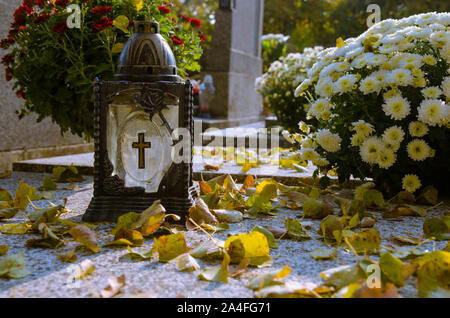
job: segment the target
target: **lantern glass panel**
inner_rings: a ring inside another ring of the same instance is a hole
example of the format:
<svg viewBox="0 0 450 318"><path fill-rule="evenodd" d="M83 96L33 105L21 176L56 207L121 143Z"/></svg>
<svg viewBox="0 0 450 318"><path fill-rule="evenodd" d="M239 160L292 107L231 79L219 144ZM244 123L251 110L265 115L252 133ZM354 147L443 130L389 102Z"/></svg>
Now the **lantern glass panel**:
<svg viewBox="0 0 450 318"><path fill-rule="evenodd" d="M108 156L114 168L112 175L117 176L124 181L126 187L137 187L144 188L147 193L157 193L163 179L173 164L172 154L173 148L173 141L171 129L179 127L179 99L167 94L164 99L165 107L159 112L151 114L135 103L127 103L131 99L116 98L109 104L106 122L107 138L107 148Z"/></svg>

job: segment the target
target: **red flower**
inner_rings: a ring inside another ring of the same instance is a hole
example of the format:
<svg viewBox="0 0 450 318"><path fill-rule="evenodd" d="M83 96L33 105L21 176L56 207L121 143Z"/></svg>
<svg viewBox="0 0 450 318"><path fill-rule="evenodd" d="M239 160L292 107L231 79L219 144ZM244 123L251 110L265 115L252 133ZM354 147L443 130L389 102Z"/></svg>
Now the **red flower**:
<svg viewBox="0 0 450 318"><path fill-rule="evenodd" d="M169 14L171 12L170 8L168 8L164 5L160 6L158 6L158 10L162 13L165 14Z"/></svg>
<svg viewBox="0 0 450 318"><path fill-rule="evenodd" d="M109 17L105 17L93 23L91 27L92 27L94 33L96 33L108 28L112 27L113 23Z"/></svg>
<svg viewBox="0 0 450 318"><path fill-rule="evenodd" d="M50 16L50 14L43 14L37 17L36 18L34 22L37 24L41 23L40 22L49 20Z"/></svg>
<svg viewBox="0 0 450 318"><path fill-rule="evenodd" d="M18 32L22 32L26 30L28 27L26 26L20 26L18 30Z"/></svg>
<svg viewBox="0 0 450 318"><path fill-rule="evenodd" d="M91 13L98 15L104 15L108 13L112 10L112 7L110 6L104 6L100 7L96 7L91 9Z"/></svg>
<svg viewBox="0 0 450 318"><path fill-rule="evenodd" d="M169 17L169 21L170 20L174 23L176 23L176 19L172 17Z"/></svg>
<svg viewBox="0 0 450 318"><path fill-rule="evenodd" d="M194 88L193 86L193 90L194 94L199 94L199 87L195 86Z"/></svg>
<svg viewBox="0 0 450 318"><path fill-rule="evenodd" d="M192 26L197 28L200 29L202 27L201 22L200 20L192 18L190 21L190 22Z"/></svg>
<svg viewBox="0 0 450 318"><path fill-rule="evenodd" d="M25 25L26 23L26 18L32 11L32 7L29 6L24 3L22 3L15 11L13 15L14 17L14 21L12 24L13 27L18 26Z"/></svg>
<svg viewBox="0 0 450 318"><path fill-rule="evenodd" d="M198 35L202 42L205 42L206 40L206 36L204 34L200 33Z"/></svg>
<svg viewBox="0 0 450 318"><path fill-rule="evenodd" d="M7 54L2 57L2 61L1 63L6 66L9 64L10 64L10 62L14 60L15 55L13 54Z"/></svg>
<svg viewBox="0 0 450 318"><path fill-rule="evenodd" d="M22 90L17 90L16 92L16 96L19 98L25 99L25 94L24 90L20 89Z"/></svg>
<svg viewBox="0 0 450 318"><path fill-rule="evenodd" d="M184 45L184 42L176 36L174 35L171 36L173 42L174 42L175 45Z"/></svg>
<svg viewBox="0 0 450 318"><path fill-rule="evenodd" d="M62 37L63 33L67 30L67 22L64 20L59 22L53 27L53 31L61 35Z"/></svg>
<svg viewBox="0 0 450 318"><path fill-rule="evenodd" d="M70 0L56 0L55 3L56 7L57 6L65 7L69 2L70 4Z"/></svg>
<svg viewBox="0 0 450 318"><path fill-rule="evenodd" d="M191 18L188 17L183 15L179 15L179 16L182 21L189 22L191 21Z"/></svg>
<svg viewBox="0 0 450 318"><path fill-rule="evenodd" d="M7 81L11 81L13 77L12 76L12 69L9 67L7 67L5 73L6 82Z"/></svg>
<svg viewBox="0 0 450 318"><path fill-rule="evenodd" d="M0 42L0 48L4 49L8 49L10 45L14 43L15 42L13 38L9 37L6 39L2 39Z"/></svg>

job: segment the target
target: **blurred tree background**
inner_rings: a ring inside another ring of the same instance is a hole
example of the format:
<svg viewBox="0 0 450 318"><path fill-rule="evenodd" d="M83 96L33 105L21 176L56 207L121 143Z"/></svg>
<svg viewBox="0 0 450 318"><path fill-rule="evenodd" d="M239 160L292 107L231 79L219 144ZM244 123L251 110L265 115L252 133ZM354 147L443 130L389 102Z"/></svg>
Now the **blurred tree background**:
<svg viewBox="0 0 450 318"><path fill-rule="evenodd" d="M367 29L366 20L371 13L365 12L370 4L378 4L381 9L381 19L396 18L402 18L415 14L435 11L440 12L450 12L450 2L439 0L267 0L265 4L264 34L277 33L291 36L288 42L288 51L300 51L304 48L319 45L326 47L335 45L336 39L340 37L344 39L357 36Z"/></svg>

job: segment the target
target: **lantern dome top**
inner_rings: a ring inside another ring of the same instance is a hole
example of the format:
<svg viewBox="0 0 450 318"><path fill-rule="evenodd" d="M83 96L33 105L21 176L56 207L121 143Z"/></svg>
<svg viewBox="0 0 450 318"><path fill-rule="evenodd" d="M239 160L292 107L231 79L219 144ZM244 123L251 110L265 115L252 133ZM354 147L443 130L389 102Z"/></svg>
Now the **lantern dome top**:
<svg viewBox="0 0 450 318"><path fill-rule="evenodd" d="M170 47L163 37L159 34L159 25L157 22L141 21L136 21L134 25L135 31L133 35L128 39L120 56L116 74L115 76L116 80L143 82L166 81L175 82L180 80L177 74L177 70L175 58Z"/></svg>

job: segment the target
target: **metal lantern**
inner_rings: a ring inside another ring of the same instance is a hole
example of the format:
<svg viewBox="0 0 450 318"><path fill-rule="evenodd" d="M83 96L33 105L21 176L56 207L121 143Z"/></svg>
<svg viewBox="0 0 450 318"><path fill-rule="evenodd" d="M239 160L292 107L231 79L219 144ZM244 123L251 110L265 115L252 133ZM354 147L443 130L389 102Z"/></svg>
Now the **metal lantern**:
<svg viewBox="0 0 450 318"><path fill-rule="evenodd" d="M155 22L135 22L135 32L126 43L119 60L118 69L114 81L96 81L94 86L95 104L95 133L94 196L82 220L90 222L115 221L120 215L130 212L141 212L151 206L154 201L160 200L168 212L177 214L184 218L197 193L192 179L193 115L193 90L190 82L183 83L177 75L175 58L168 44L159 33L159 24ZM179 142L189 142L189 147L181 149L190 153L180 153L185 158L191 159L178 162L172 158L174 150ZM189 140L174 137L173 131L178 128L183 128L190 133Z"/></svg>

